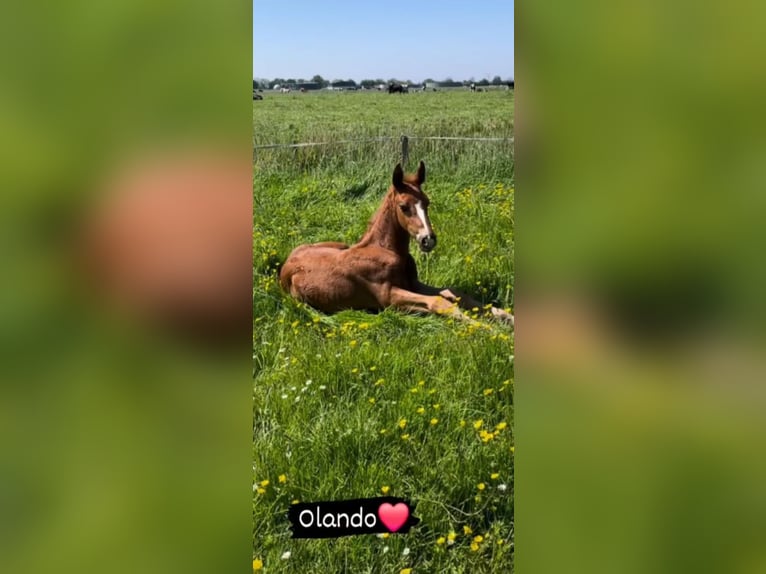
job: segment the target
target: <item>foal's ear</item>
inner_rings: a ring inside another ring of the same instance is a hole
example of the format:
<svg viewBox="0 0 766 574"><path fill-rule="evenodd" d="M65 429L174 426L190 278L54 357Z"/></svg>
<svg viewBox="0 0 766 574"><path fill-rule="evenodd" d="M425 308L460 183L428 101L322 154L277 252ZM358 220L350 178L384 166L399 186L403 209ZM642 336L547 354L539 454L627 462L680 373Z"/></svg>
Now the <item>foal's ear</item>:
<svg viewBox="0 0 766 574"><path fill-rule="evenodd" d="M421 161L418 168L417 177L419 184L423 184L426 180L426 172L425 165L423 161Z"/></svg>
<svg viewBox="0 0 766 574"><path fill-rule="evenodd" d="M394 169L392 181L395 188L400 189L403 187L403 182L404 174L400 163L398 163Z"/></svg>

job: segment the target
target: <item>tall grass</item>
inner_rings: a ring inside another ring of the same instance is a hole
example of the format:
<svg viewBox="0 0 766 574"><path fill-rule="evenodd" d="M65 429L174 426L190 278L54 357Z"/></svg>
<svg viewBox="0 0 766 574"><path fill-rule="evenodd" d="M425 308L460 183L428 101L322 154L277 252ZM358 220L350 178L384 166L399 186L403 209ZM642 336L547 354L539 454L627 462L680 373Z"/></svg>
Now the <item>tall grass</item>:
<svg viewBox="0 0 766 574"><path fill-rule="evenodd" d="M389 184L399 152L399 142L254 151L254 505L254 555L268 572L397 572L405 567L417 572L511 572L513 563L513 331L496 323L466 324L439 317L416 317L388 310L376 315L351 310L329 317L293 301L278 290L276 269L296 245L323 240L354 242L360 237ZM483 301L513 306L513 158L510 144L414 140L410 145L411 163L424 159L429 173L424 189L431 199L430 217L440 240L436 250L427 256L414 252L422 280L432 285L451 286L471 292ZM513 132L513 92L467 93L445 92L401 95L371 93L269 95L254 104L254 144L429 135L479 137L510 137ZM313 541L291 540L285 512L291 502L379 496L385 486L389 495L411 499L422 522L407 535L369 536Z"/></svg>

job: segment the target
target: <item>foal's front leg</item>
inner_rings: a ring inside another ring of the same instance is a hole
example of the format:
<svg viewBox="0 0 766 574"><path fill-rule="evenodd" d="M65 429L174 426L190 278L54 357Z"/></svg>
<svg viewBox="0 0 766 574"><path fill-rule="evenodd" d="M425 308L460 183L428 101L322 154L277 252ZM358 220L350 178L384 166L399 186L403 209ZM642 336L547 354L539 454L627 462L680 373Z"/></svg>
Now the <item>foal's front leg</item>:
<svg viewBox="0 0 766 574"><path fill-rule="evenodd" d="M447 300L465 310L470 311L477 308L481 311L487 312L497 319L508 323L514 326L514 316L503 309L498 308L493 306L489 309L485 309L483 304L469 296L449 288L437 288L426 285L418 281L416 287L418 293L427 296L432 296L436 295Z"/></svg>
<svg viewBox="0 0 766 574"><path fill-rule="evenodd" d="M457 302L448 301L448 299L437 294L423 294L396 287L392 287L390 293L390 305L403 310L414 312L423 312L446 315L463 320L469 320L471 319L459 311Z"/></svg>

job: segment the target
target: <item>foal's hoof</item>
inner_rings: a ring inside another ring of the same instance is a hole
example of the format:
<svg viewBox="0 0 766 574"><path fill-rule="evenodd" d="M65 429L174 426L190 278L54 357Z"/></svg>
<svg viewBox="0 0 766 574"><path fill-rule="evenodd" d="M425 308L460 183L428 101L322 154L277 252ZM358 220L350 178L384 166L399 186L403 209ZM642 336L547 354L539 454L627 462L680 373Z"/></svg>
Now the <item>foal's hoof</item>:
<svg viewBox="0 0 766 574"><path fill-rule="evenodd" d="M509 325L514 326L514 316L506 311L502 309L493 307L491 311L493 317L498 320L508 323Z"/></svg>

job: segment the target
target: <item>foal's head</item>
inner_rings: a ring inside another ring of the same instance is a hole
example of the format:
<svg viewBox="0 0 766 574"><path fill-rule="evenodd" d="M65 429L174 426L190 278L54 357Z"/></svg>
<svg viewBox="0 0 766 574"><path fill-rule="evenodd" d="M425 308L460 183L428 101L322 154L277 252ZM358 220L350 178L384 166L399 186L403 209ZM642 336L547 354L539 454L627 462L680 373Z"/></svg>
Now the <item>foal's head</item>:
<svg viewBox="0 0 766 574"><path fill-rule="evenodd" d="M421 189L426 177L424 164L421 160L417 173L405 175L399 163L393 171L393 180L394 200L398 222L417 242L422 252L429 252L436 246L436 236L432 229L428 215L429 200Z"/></svg>

